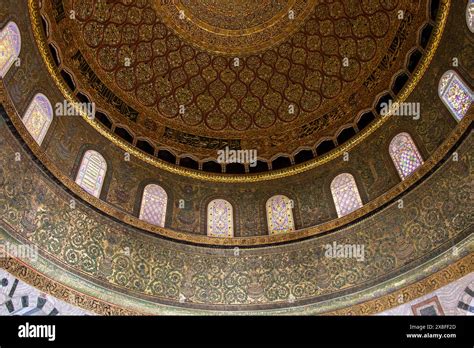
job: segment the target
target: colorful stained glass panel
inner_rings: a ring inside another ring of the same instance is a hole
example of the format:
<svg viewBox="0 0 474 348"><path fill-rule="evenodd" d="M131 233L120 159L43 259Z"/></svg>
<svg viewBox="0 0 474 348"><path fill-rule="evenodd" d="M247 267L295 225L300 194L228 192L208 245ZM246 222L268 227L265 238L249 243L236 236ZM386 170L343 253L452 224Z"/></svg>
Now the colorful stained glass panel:
<svg viewBox="0 0 474 348"><path fill-rule="evenodd" d="M422 158L412 139L408 133L400 133L393 138L390 144L389 151L392 159L402 180L414 172L423 162Z"/></svg>
<svg viewBox="0 0 474 348"><path fill-rule="evenodd" d="M19 30L16 24L12 22L9 22L0 33L0 77L4 77L12 65L19 55L21 47L21 38Z"/></svg>
<svg viewBox="0 0 474 348"><path fill-rule="evenodd" d="M207 232L208 236L215 237L233 237L233 212L232 205L228 201L221 199L217 199L210 202L208 206L207 213Z"/></svg>
<svg viewBox="0 0 474 348"><path fill-rule="evenodd" d="M442 100L456 119L459 121L466 115L474 99L473 92L469 89L456 72L452 71L447 71L442 77L439 84L439 95Z"/></svg>
<svg viewBox="0 0 474 348"><path fill-rule="evenodd" d="M348 173L342 173L334 178L331 184L331 191L336 208L338 216L341 217L350 213L362 207L363 205L354 177Z"/></svg>
<svg viewBox="0 0 474 348"><path fill-rule="evenodd" d="M468 3L466 10L466 21L469 29L473 34L474 32L474 0L470 0Z"/></svg>
<svg viewBox="0 0 474 348"><path fill-rule="evenodd" d="M87 192L96 197L100 196L101 191L105 177L107 166L106 162L102 155L97 152L92 150L88 150L84 155L76 179L76 183L80 186Z"/></svg>
<svg viewBox="0 0 474 348"><path fill-rule="evenodd" d="M143 194L139 218L152 224L157 226L164 227L165 223L167 203L168 197L166 192L163 188L159 186L154 184L150 184L145 187Z"/></svg>
<svg viewBox="0 0 474 348"><path fill-rule="evenodd" d="M33 99L28 108L22 120L24 124L28 131L38 144L41 145L52 121L53 117L53 110L51 104L46 96L42 94L37 94Z"/></svg>
<svg viewBox="0 0 474 348"><path fill-rule="evenodd" d="M269 232L270 235L274 234L287 233L295 230L293 217L292 210L292 204L291 200L287 197L282 195L278 195L270 198L266 203L267 221Z"/></svg>

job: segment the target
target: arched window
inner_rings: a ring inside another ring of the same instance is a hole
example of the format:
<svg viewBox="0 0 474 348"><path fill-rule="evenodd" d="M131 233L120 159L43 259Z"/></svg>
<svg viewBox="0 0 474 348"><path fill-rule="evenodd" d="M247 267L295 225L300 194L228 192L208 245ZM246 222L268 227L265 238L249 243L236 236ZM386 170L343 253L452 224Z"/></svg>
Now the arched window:
<svg viewBox="0 0 474 348"><path fill-rule="evenodd" d="M474 99L474 94L455 71L451 70L445 72L440 80L438 88L439 96L455 118L459 121L465 116Z"/></svg>
<svg viewBox="0 0 474 348"><path fill-rule="evenodd" d="M423 160L411 137L408 133L400 133L393 138L390 144L389 149L390 155L395 166L402 180L414 172L423 162Z"/></svg>
<svg viewBox="0 0 474 348"><path fill-rule="evenodd" d="M143 192L139 218L145 221L157 226L164 227L165 223L167 204L168 197L166 191L160 186L155 184L151 184L146 186Z"/></svg>
<svg viewBox="0 0 474 348"><path fill-rule="evenodd" d="M21 45L21 38L19 30L17 25L13 22L9 22L0 32L0 77L3 78L6 74L12 65L18 57L20 53Z"/></svg>
<svg viewBox="0 0 474 348"><path fill-rule="evenodd" d="M107 169L107 165L105 160L101 154L93 150L87 150L84 155L76 178L76 183L80 186L87 192L96 197L99 197L101 192Z"/></svg>
<svg viewBox="0 0 474 348"><path fill-rule="evenodd" d="M362 207L363 205L354 177L348 173L342 173L335 177L331 183L330 187L334 202L337 212L339 218L350 213Z"/></svg>
<svg viewBox="0 0 474 348"><path fill-rule="evenodd" d="M468 3L466 10L466 21L470 31L473 33L474 33L474 0L470 0Z"/></svg>
<svg viewBox="0 0 474 348"><path fill-rule="evenodd" d="M213 237L233 237L233 210L232 206L228 201L221 199L217 199L212 201L208 204L207 213L207 235Z"/></svg>
<svg viewBox="0 0 474 348"><path fill-rule="evenodd" d="M266 203L266 208L268 229L270 235L274 234L285 233L290 232L295 230L292 209L293 204L291 200L287 197L282 195L277 195L270 198Z"/></svg>
<svg viewBox="0 0 474 348"><path fill-rule="evenodd" d="M36 94L32 101L28 107L26 112L22 120L24 124L28 131L40 146L48 130L53 118L53 110L50 102L47 97L42 94Z"/></svg>

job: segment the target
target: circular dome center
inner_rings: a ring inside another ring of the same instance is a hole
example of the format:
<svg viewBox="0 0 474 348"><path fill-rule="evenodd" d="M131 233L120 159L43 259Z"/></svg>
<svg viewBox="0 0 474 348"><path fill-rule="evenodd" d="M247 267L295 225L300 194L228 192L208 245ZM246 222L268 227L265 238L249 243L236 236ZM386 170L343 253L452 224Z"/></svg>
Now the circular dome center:
<svg viewBox="0 0 474 348"><path fill-rule="evenodd" d="M159 0L155 2L159 12L164 15L166 23L192 43L207 49L212 48L215 52L232 54L243 51L247 53L254 52L268 47L279 41L284 39L293 32L312 10L317 0L262 0L258 1L252 0L185 0L163 1Z"/></svg>
<svg viewBox="0 0 474 348"><path fill-rule="evenodd" d="M216 33L235 31L233 34L239 34L240 31L250 29L266 23L269 21L275 21L285 15L287 5L295 1L282 1L262 0L257 3L251 0L245 0L241 1L233 0L202 0L200 1L187 1L182 4L185 10L185 14L193 18L195 22L207 28Z"/></svg>

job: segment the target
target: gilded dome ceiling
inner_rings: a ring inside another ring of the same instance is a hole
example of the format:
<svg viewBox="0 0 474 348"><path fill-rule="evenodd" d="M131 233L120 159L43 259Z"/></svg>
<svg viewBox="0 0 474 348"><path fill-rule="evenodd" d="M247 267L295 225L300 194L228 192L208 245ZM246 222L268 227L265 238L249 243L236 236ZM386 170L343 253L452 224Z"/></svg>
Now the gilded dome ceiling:
<svg viewBox="0 0 474 348"><path fill-rule="evenodd" d="M312 12L317 0L305 1L298 0L284 1L265 0L257 2L251 0L235 1L226 1L205 0L201 1L155 1L156 7L155 13L159 13L161 21L194 44L198 45L203 51L213 51L218 54L225 54L238 56L245 52L252 53L270 48L280 41L286 40Z"/></svg>
<svg viewBox="0 0 474 348"><path fill-rule="evenodd" d="M98 314L372 314L387 310L412 309L413 302L473 273L473 200L474 38L470 2L445 0L251 0L51 0L4 0L0 9L0 245L31 246L36 252L36 261L11 255L0 259L0 270L80 308ZM233 149L255 149L268 172L231 173L226 166L212 173L204 164L216 160L217 151L227 146ZM418 113L382 115L381 103L391 101L418 108ZM77 101L95 106L91 118L75 109ZM274 165L283 155L292 160L288 168ZM189 157L200 164L195 168L186 167L182 160ZM176 158L162 157L164 150ZM304 150L312 156L298 156Z"/></svg>
<svg viewBox="0 0 474 348"><path fill-rule="evenodd" d="M234 149L255 149L260 160L269 163L280 155L287 156L293 165L296 154L303 149L308 153L303 160L313 158L317 153L316 147L323 141L329 141L332 148L344 140L337 139L343 129L349 130L345 140L361 130L357 123L363 114L368 114L373 120L380 97L390 92L396 78L406 66L407 55L419 45L419 33L428 18L425 7L408 0L338 1L259 1L257 7L250 1L154 1L150 0L98 2L91 0L63 1L63 13L72 13L76 20L53 23L59 9L46 6L42 11L51 23L52 42L61 64L82 96L92 99L103 114L107 124L130 142L143 139L154 148L150 152L163 148L180 157L189 156L198 161L216 160L216 150L227 146Z"/></svg>

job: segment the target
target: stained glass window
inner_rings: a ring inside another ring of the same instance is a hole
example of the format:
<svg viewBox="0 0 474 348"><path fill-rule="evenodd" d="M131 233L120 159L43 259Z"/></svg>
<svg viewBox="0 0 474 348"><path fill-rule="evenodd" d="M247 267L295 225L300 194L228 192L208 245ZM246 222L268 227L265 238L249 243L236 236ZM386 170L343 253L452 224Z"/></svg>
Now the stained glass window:
<svg viewBox="0 0 474 348"><path fill-rule="evenodd" d="M233 237L233 210L232 206L228 201L221 199L217 199L210 202L208 206L207 213L207 232L208 236L215 237Z"/></svg>
<svg viewBox="0 0 474 348"><path fill-rule="evenodd" d="M76 183L80 186L87 192L96 197L99 197L101 192L107 168L107 165L105 160L101 154L93 150L87 150L84 155L76 178Z"/></svg>
<svg viewBox="0 0 474 348"><path fill-rule="evenodd" d="M292 204L291 200L287 197L282 195L277 195L270 198L266 203L267 221L269 232L270 235L274 234L285 233L290 232L295 230L292 209Z"/></svg>
<svg viewBox="0 0 474 348"><path fill-rule="evenodd" d="M455 71L450 70L445 73L440 80L438 89L439 91L439 96L455 118L459 121L465 116L474 99L474 94L466 85Z"/></svg>
<svg viewBox="0 0 474 348"><path fill-rule="evenodd" d="M28 131L40 146L48 130L53 118L53 110L50 102L47 97L42 94L37 94L33 99L28 108L22 120L24 124Z"/></svg>
<svg viewBox="0 0 474 348"><path fill-rule="evenodd" d="M393 138L390 144L389 149L390 155L402 180L414 172L423 162L423 160L411 137L408 133L400 133Z"/></svg>
<svg viewBox="0 0 474 348"><path fill-rule="evenodd" d="M330 186L331 191L336 208L338 216L341 217L350 213L362 207L363 205L354 177L348 173L342 173L334 178Z"/></svg>
<svg viewBox="0 0 474 348"><path fill-rule="evenodd" d="M21 47L21 38L19 30L17 26L14 22L9 22L0 32L0 77L4 77L8 71L19 55Z"/></svg>
<svg viewBox="0 0 474 348"><path fill-rule="evenodd" d="M470 0L468 3L466 10L466 21L470 31L473 33L474 33L474 0Z"/></svg>
<svg viewBox="0 0 474 348"><path fill-rule="evenodd" d="M166 192L161 186L154 184L150 184L145 187L143 194L141 205L139 218L152 224L157 226L164 227L165 223L167 205L167 201L168 197Z"/></svg>

